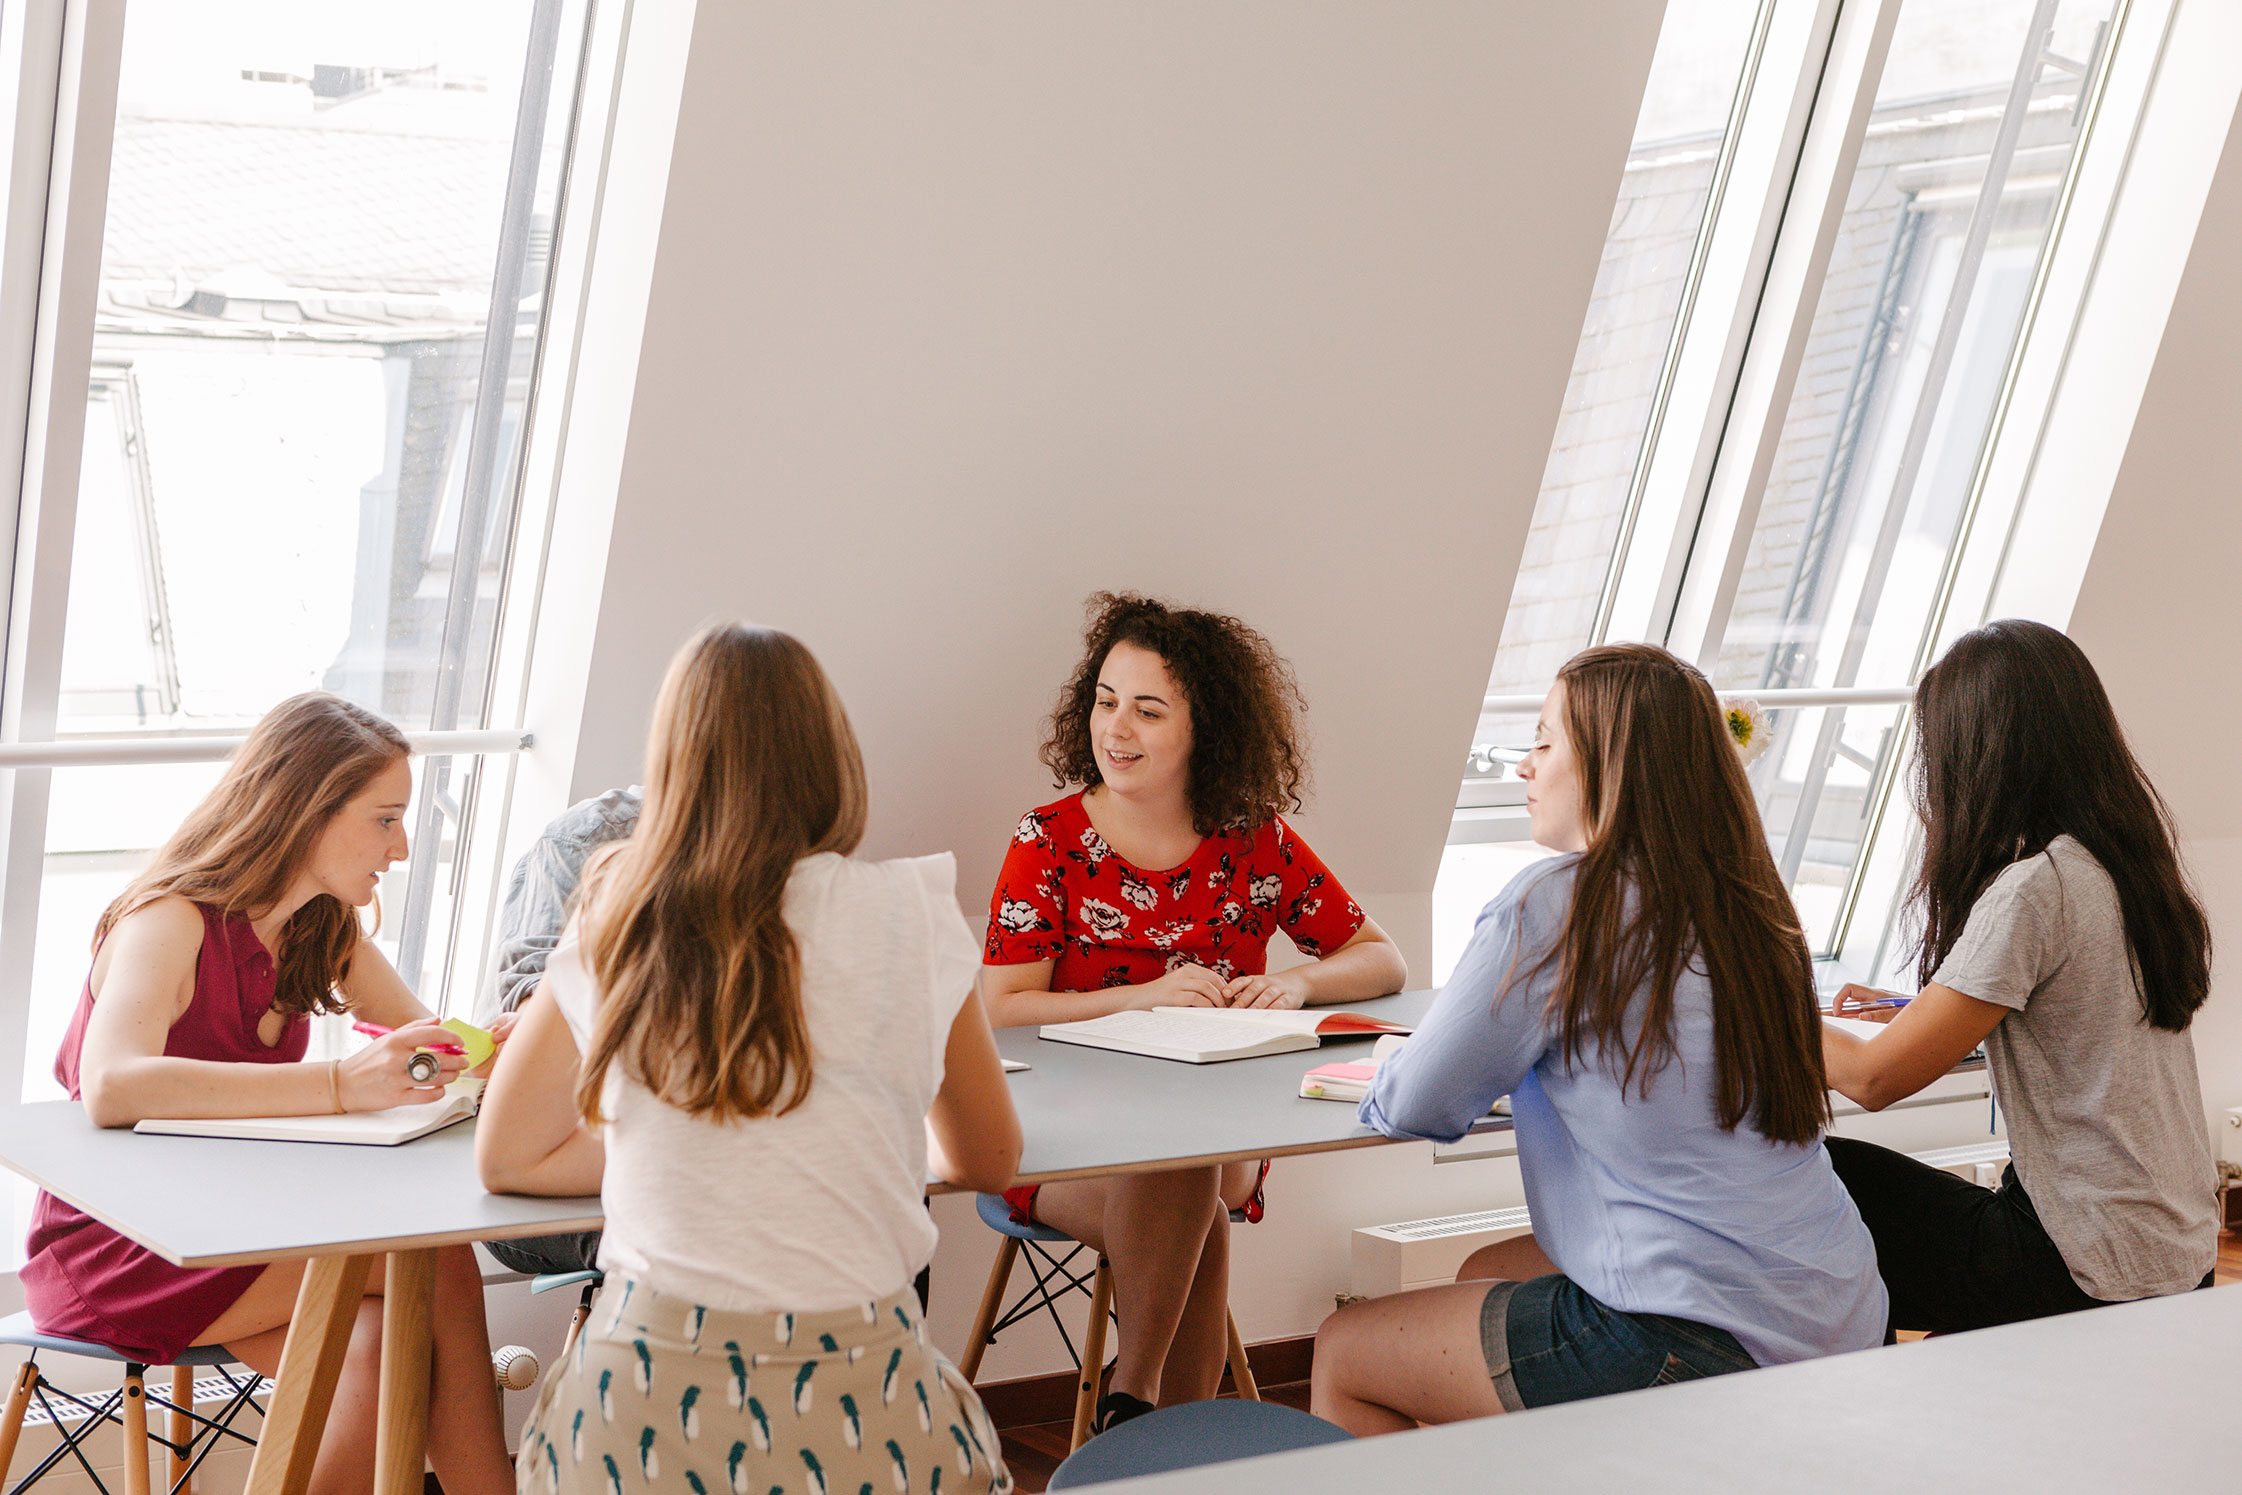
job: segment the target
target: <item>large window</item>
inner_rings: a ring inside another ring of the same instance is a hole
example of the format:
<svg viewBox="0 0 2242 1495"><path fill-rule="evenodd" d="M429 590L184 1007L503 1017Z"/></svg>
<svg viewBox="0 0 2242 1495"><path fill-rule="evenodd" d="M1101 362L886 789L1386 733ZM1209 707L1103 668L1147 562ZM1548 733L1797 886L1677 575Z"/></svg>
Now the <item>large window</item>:
<svg viewBox="0 0 2242 1495"><path fill-rule="evenodd" d="M172 739L240 731L281 698L310 688L335 691L416 732L489 727L489 680L586 30L587 0L404 0L379 7L132 5L115 31L115 11L96 6L80 54L32 6L11 82L75 70L83 97L115 100L112 119L56 121L57 202L102 169L98 125L111 124L98 235L83 222L26 221L16 192L8 232L64 255L64 279L97 271L89 346L64 309L38 364L68 369L73 336L86 369L82 435L53 417L30 433L50 446L16 532L17 626L9 635L10 733L19 743L147 744L152 758ZM26 1098L50 1094L53 1049L84 979L93 920L220 771L204 761L21 768L10 774L0 1026L19 1038ZM413 856L383 881L379 941L432 1006L446 995L460 827L471 815L481 759L440 754L417 759Z"/></svg>
<svg viewBox="0 0 2242 1495"><path fill-rule="evenodd" d="M1716 685L1770 689L1908 684L1926 663L1948 571L2063 181L2077 144L2082 70L2106 24L2110 3L1935 5L1916 0L1901 13L1774 459L1712 672ZM1798 709L1778 714L1776 743L1753 773L1772 842L1816 944L1831 948L1868 822L1869 803L1901 745L1898 705Z"/></svg>
<svg viewBox="0 0 2242 1495"><path fill-rule="evenodd" d="M1684 310L1699 282L1709 206L1725 175L1728 128L1762 8L1755 0L1672 0L1665 19L1531 525L1502 629L1489 692L1500 696L1545 685L1560 664L1594 638L1618 535L1672 368L1671 352L1685 325ZM1500 742L1515 718L1491 715L1482 725L1481 742Z"/></svg>
<svg viewBox="0 0 2242 1495"><path fill-rule="evenodd" d="M1533 855L1507 766L1531 735L1530 703L1569 653L1600 639L1651 638L1700 662L1719 688L1766 698L1776 737L1751 772L1770 838L1816 950L1866 975L1886 974L1897 952L1895 895L1913 857L1903 796L1906 690L1949 638L1983 619L1989 588L1969 582L2014 538L1991 478L1999 442L2032 421L2013 406L2053 256L2065 235L2090 242L2096 230L2070 193L2090 137L2121 153L2136 112L2104 97L2116 47L2154 50L2169 13L2102 0L1895 0L1839 7L1773 0L1752 30L1746 5L1670 12L1644 114L1694 66L1700 98L1726 75L1738 102L1720 118L1703 110L1687 139L1698 160L1734 170L1685 178L1687 151L1640 128L1496 660L1436 902L1436 975L1453 963L1477 906ZM1699 282L1656 295L1691 230ZM1677 50L1672 31L1687 18L1704 39L1726 26L1746 42ZM1720 280L1719 245L1749 243L1751 272ZM1711 393L1699 411L1681 393L1693 357ZM1663 191L1695 183L1690 209L1659 214Z"/></svg>
<svg viewBox="0 0 2242 1495"><path fill-rule="evenodd" d="M1733 168L1730 123L1771 7L1754 0L1672 0L1664 22L1535 510L1513 588L1458 810L1472 820L1448 849L1435 921L1438 975L1446 976L1483 896L1542 854L1518 833L1520 800L1506 767L1533 732L1533 714L1495 703L1543 688L1563 661L1598 637L1621 528L1646 476L1643 459L1675 378L1674 355L1702 284L1711 207Z"/></svg>

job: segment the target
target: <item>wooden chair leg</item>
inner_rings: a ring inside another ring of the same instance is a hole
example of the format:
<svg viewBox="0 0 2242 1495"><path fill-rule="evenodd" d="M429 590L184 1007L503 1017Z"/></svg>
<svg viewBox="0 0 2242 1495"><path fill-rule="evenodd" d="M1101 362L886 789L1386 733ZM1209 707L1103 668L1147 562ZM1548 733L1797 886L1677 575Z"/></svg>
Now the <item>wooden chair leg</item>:
<svg viewBox="0 0 2242 1495"><path fill-rule="evenodd" d="M1101 1254L1096 1269L1089 1322L1085 1330L1076 1402L1070 1442L1070 1452L1081 1447L1088 1439L1103 1367L1107 1327L1112 1298L1112 1273L1107 1259Z"/></svg>
<svg viewBox="0 0 2242 1495"><path fill-rule="evenodd" d="M1228 1349L1228 1363L1237 1396L1241 1399L1252 1401L1262 1401L1250 1364L1246 1349L1233 1315L1226 1313Z"/></svg>
<svg viewBox="0 0 2242 1495"><path fill-rule="evenodd" d="M149 1473L146 1404L142 1367L128 1364L123 1385L123 1433L122 1470L126 1495L149 1495Z"/></svg>
<svg viewBox="0 0 2242 1495"><path fill-rule="evenodd" d="M171 1447L167 1467L167 1486L172 1495L192 1495L187 1452L193 1430L193 1424L188 1414L194 1405L194 1369L188 1366L174 1366L172 1370L171 1397L172 1408L168 1421L168 1436Z"/></svg>
<svg viewBox="0 0 2242 1495"><path fill-rule="evenodd" d="M1019 1241L1011 1236L1000 1236L1000 1249L987 1282L965 1350L958 1363L960 1371L969 1383L975 1380L990 1337L990 1331L998 1314L1020 1247Z"/></svg>
<svg viewBox="0 0 2242 1495"><path fill-rule="evenodd" d="M5 1487L30 1399L39 1376L35 1360L28 1358L19 1367L4 1412L0 1414L0 1487Z"/></svg>

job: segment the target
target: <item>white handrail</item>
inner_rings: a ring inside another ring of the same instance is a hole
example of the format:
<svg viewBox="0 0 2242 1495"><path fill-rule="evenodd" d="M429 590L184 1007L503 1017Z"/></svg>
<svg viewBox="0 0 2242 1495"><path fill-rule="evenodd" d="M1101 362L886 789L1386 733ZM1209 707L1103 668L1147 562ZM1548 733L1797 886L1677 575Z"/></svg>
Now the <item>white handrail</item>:
<svg viewBox="0 0 2242 1495"><path fill-rule="evenodd" d="M1726 689L1715 692L1722 701L1750 700L1767 709L1908 704L1915 698L1912 687L1835 687L1817 688ZM1521 713L1539 712L1544 695L1489 695L1483 698L1482 712Z"/></svg>
<svg viewBox="0 0 2242 1495"><path fill-rule="evenodd" d="M170 737L122 737L0 744L0 769L141 765L224 761L247 736L247 732ZM533 745L533 735L518 729L406 733L414 755L447 756L518 753Z"/></svg>

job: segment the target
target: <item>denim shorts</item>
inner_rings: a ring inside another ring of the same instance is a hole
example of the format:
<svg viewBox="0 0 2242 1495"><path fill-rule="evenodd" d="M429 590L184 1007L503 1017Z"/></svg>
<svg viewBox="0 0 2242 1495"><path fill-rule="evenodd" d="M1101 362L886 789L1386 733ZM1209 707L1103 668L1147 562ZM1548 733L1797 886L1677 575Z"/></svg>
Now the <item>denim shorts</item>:
<svg viewBox="0 0 2242 1495"><path fill-rule="evenodd" d="M1495 1391L1508 1412L1757 1368L1756 1363L1728 1331L1668 1316L1622 1312L1604 1305L1563 1275L1551 1274L1523 1282L1496 1282L1488 1291L1481 1313L1482 1346Z"/></svg>

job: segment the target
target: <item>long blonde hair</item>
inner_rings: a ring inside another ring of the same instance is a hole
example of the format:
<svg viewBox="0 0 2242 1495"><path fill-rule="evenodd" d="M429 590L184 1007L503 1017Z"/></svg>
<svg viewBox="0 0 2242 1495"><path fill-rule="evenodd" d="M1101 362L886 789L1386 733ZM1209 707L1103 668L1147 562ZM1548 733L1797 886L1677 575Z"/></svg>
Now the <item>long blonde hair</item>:
<svg viewBox="0 0 2242 1495"><path fill-rule="evenodd" d="M648 741L645 803L635 834L589 870L579 897L582 949L602 999L576 1098L582 1115L597 1124L603 1082L610 1065L621 1062L653 1095L697 1118L728 1120L782 1114L808 1098L813 1061L799 988L800 954L783 916L783 898L794 864L813 853L854 851L864 832L868 801L858 742L831 683L806 647L784 632L727 622L702 630L672 661L658 697Z"/></svg>
<svg viewBox="0 0 2242 1495"><path fill-rule="evenodd" d="M307 692L279 703L254 726L220 778L143 871L103 913L94 934L96 949L120 920L158 898L174 895L233 914L256 915L278 904L301 873L318 837L335 815L378 775L407 757L410 747L399 729L373 712L327 692ZM347 974L361 933L356 911L331 895L319 894L298 909L283 928L276 960L275 1009L302 1014L346 1010L335 989Z"/></svg>

